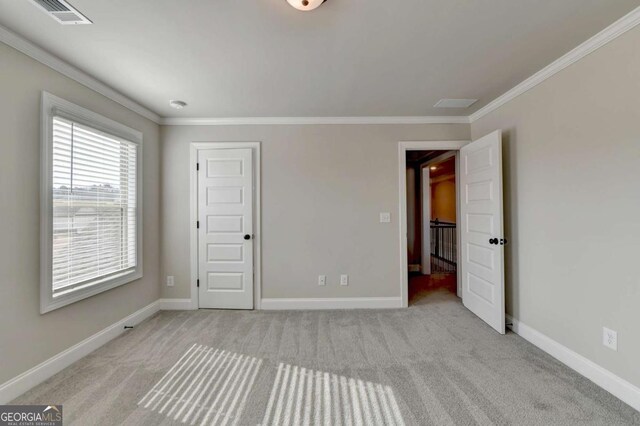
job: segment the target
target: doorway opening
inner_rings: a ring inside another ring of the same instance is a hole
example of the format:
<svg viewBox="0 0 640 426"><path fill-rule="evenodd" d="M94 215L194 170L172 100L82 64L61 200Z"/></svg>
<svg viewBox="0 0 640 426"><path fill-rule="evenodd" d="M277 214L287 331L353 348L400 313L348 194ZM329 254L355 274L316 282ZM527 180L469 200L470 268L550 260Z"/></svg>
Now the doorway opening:
<svg viewBox="0 0 640 426"><path fill-rule="evenodd" d="M408 297L408 305L424 304L443 297L449 297L458 293L457 278L458 267L457 204L456 150L416 150L406 152L406 157L407 243Z"/></svg>
<svg viewBox="0 0 640 426"><path fill-rule="evenodd" d="M498 130L473 141L412 141L400 142L398 147L400 246L400 291L402 307L409 307L409 268L417 258L414 254L412 263L409 258L409 220L408 185L415 187L416 178L407 180L407 153L411 151L440 151L443 153L429 153L425 163L445 160L451 156L455 156L456 218L455 253L456 279L449 282L456 281L457 296L461 298L464 306L501 334L505 334L504 245L507 241L503 234L502 165L502 130ZM421 249L419 267L411 266L413 270L423 275L431 275L431 217L428 217L429 226L421 225L421 248L427 238L429 250ZM421 182L431 170L420 167ZM460 302L451 292L444 292L451 301ZM430 196L415 195L414 202L419 196L421 201L432 200ZM413 227L418 224L414 206ZM422 255L428 253L429 261L422 260ZM422 211L430 212L431 208L421 206ZM420 213L420 223L427 219ZM417 236L414 230L413 250ZM435 252L436 257L445 257L439 252ZM440 283L431 284L446 286Z"/></svg>

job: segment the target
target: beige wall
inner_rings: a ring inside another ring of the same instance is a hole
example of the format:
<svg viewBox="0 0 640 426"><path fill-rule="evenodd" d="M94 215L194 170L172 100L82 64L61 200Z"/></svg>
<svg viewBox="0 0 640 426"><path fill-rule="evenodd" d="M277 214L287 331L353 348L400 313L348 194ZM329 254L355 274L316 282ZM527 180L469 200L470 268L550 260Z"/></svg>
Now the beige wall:
<svg viewBox="0 0 640 426"><path fill-rule="evenodd" d="M431 183L431 220L437 219L440 221L456 223L456 196L455 177L451 177L450 179L441 180L437 180Z"/></svg>
<svg viewBox="0 0 640 426"><path fill-rule="evenodd" d="M510 241L506 247L507 311L523 322L640 387L640 283L636 268L640 251L640 125L640 26L632 30L497 110L472 124L472 136L477 138L496 129L504 129L504 158L506 234ZM601 346L602 326L618 331L619 351L615 352Z"/></svg>
<svg viewBox="0 0 640 426"><path fill-rule="evenodd" d="M262 141L262 260L263 298L339 297L399 297L398 158L398 142L402 140L460 140L469 138L469 125L309 125L300 126L162 126L162 213L162 255L163 275L175 275L175 288L163 286L161 295L168 298L189 298L189 143L195 141ZM392 224L379 224L379 212L391 212ZM339 274L350 274L349 287L339 287ZM317 286L318 274L327 274L327 287Z"/></svg>
<svg viewBox="0 0 640 426"><path fill-rule="evenodd" d="M0 311L3 319L0 323L0 384L62 351L158 299L159 295L158 275L159 243L159 129L157 125L20 53L0 42L0 126L2 137L0 144L0 291ZM120 122L144 133L144 278L134 282L43 315L39 314L39 137L40 99L42 89Z"/></svg>

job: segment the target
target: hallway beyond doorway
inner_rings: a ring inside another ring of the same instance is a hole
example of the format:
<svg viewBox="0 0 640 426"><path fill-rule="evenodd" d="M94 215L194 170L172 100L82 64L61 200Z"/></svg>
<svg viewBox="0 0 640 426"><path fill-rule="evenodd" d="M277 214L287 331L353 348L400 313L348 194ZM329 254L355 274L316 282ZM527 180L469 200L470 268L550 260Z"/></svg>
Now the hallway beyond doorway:
<svg viewBox="0 0 640 426"><path fill-rule="evenodd" d="M457 280L456 274L438 274L424 275L417 273L409 275L409 306L428 304L435 300L440 300L442 295L451 296L456 296Z"/></svg>

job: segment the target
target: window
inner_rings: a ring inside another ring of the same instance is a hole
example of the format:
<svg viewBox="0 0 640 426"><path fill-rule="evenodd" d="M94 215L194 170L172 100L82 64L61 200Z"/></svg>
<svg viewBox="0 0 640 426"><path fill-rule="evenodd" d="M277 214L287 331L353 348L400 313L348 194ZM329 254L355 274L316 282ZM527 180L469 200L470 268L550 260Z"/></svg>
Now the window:
<svg viewBox="0 0 640 426"><path fill-rule="evenodd" d="M141 253L140 174L142 138L140 133L47 93L43 93L42 112L42 257L41 312L44 313L142 277Z"/></svg>

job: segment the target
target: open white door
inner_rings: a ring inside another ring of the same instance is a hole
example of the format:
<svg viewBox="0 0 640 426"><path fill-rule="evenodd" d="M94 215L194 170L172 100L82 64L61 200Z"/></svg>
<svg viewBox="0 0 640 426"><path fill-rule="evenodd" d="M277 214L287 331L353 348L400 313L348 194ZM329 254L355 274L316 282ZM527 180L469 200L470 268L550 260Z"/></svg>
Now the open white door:
<svg viewBox="0 0 640 426"><path fill-rule="evenodd" d="M198 151L198 254L199 308L253 309L254 290L253 263L253 168L252 148L240 149L207 149Z"/></svg>
<svg viewBox="0 0 640 426"><path fill-rule="evenodd" d="M463 147L460 152L460 227L462 248L461 253L460 272L462 276L462 286L463 302L466 307L500 333L505 334L504 254L503 247L505 242L503 234L503 209L501 131L498 130Z"/></svg>

